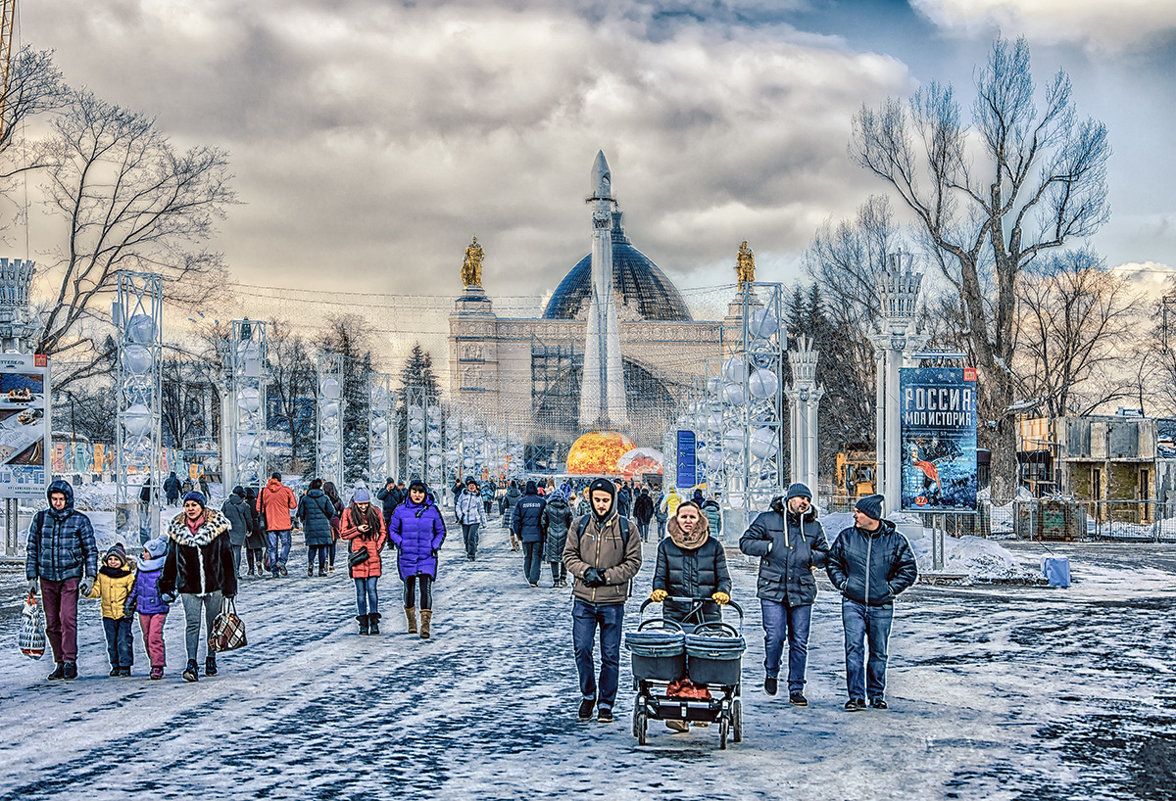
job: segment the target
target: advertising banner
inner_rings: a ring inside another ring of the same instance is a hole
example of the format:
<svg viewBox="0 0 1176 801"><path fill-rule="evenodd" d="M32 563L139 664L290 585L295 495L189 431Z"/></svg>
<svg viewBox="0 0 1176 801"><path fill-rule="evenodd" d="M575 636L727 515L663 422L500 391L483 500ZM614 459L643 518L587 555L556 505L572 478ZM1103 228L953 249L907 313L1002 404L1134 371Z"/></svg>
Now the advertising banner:
<svg viewBox="0 0 1176 801"><path fill-rule="evenodd" d="M50 473L49 462L52 453L49 422L49 406L46 395L49 388L49 369L47 357L39 355L3 354L0 358L0 498L44 499Z"/></svg>
<svg viewBox="0 0 1176 801"><path fill-rule="evenodd" d="M900 369L902 480L901 509L912 512L971 513L976 511L977 491L977 388L975 368L920 367Z"/></svg>

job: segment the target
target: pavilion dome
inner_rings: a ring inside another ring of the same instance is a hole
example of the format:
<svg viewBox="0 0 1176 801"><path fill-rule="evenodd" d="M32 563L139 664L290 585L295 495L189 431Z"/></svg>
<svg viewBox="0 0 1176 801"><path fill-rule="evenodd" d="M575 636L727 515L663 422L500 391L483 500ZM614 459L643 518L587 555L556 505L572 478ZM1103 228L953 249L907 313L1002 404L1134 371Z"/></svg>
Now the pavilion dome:
<svg viewBox="0 0 1176 801"><path fill-rule="evenodd" d="M613 285L625 304L646 320L692 321L692 316L684 299L675 286L653 261L632 245L622 229L620 212L613 212L612 232ZM542 316L546 319L573 319L591 296L591 254L579 261L567 274L558 286L549 301Z"/></svg>

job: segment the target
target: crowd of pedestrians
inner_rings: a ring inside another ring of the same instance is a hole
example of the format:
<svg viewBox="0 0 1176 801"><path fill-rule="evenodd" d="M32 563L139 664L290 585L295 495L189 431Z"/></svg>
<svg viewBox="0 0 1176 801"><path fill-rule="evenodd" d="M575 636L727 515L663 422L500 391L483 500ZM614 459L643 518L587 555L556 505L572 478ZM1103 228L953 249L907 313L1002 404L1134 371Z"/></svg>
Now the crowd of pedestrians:
<svg viewBox="0 0 1176 801"><path fill-rule="evenodd" d="M404 630L426 641L433 633L433 589L447 526L433 490L417 479L406 485L388 478L373 498L365 488L357 488L346 506L334 484L314 478L300 496L275 472L260 491L235 486L219 509L209 508L206 494L194 489L183 494L183 509L167 523L164 536L144 542L136 564L120 543L99 554L90 520L74 507L73 488L61 479L49 485L47 508L37 513L29 529L26 570L30 593L40 592L54 664L49 680L70 680L77 677L77 609L79 598L99 598L112 677L129 676L134 662L133 619L137 613L152 680L162 678L166 664L162 631L172 604L179 600L185 619L186 681L205 676L217 676L218 664L206 646L216 618L236 595L245 550L247 576L285 578L294 529L300 527L307 550L307 578L333 574L337 541L344 540L360 635L380 635L379 583L386 559L393 560L403 589ZM452 512L468 562L477 561L480 542L496 509L513 551L521 551L522 582L535 589L547 562L553 588L566 587L569 573L573 577L571 643L579 680L579 718L611 722L617 694L624 607L643 563L643 545L654 535L657 545L650 595L670 621L715 622L732 596L719 499L697 490L688 496L601 478L586 486L568 481L480 482L471 478L452 485ZM748 526L738 541L738 551L758 561L757 595L764 634L764 693L776 695L785 658L789 702L803 707L812 612L817 595L816 571L823 569L841 598L848 711L887 708L885 677L894 599L917 580L917 567L909 543L884 516L881 495L858 500L852 525L841 531L831 547L805 484L793 484ZM174 472L162 486L170 502L180 488ZM669 722L671 729L686 731L685 723Z"/></svg>

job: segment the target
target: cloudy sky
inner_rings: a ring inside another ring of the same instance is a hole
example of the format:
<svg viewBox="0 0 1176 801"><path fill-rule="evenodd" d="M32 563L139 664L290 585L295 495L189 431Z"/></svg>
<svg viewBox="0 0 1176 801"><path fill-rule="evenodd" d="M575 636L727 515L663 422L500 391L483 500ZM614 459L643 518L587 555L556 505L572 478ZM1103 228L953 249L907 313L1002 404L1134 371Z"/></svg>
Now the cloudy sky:
<svg viewBox="0 0 1176 801"><path fill-rule="evenodd" d="M631 238L683 287L729 283L738 242L747 238L757 253L761 280L792 280L809 239L822 220L847 216L881 184L848 162L846 144L853 112L934 79L951 81L968 100L973 66L983 61L995 32L1028 36L1040 81L1061 67L1071 73L1078 110L1106 121L1115 153L1110 166L1112 220L1091 242L1111 263L1176 265L1176 156L1172 151L1176 4L1136 0L939 0L835 2L816 0L469 0L460 3L378 0L59 0L21 5L21 41L52 50L67 79L111 100L154 115L178 145L212 144L229 150L242 205L231 210L217 243L240 282L302 288L449 295L458 292L461 256L472 233L486 248L485 284L492 295L544 295L589 248L588 176L597 149L606 151Z"/></svg>

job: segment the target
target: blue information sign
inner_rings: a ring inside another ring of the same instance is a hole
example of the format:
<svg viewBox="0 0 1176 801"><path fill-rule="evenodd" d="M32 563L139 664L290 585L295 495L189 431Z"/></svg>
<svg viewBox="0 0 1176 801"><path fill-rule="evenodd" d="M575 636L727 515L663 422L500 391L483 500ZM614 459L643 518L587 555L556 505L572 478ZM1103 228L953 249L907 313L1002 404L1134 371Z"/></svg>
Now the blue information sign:
<svg viewBox="0 0 1176 801"><path fill-rule="evenodd" d="M697 483L697 465L696 434L690 430L677 430L677 439L676 486L680 488L694 487Z"/></svg>

